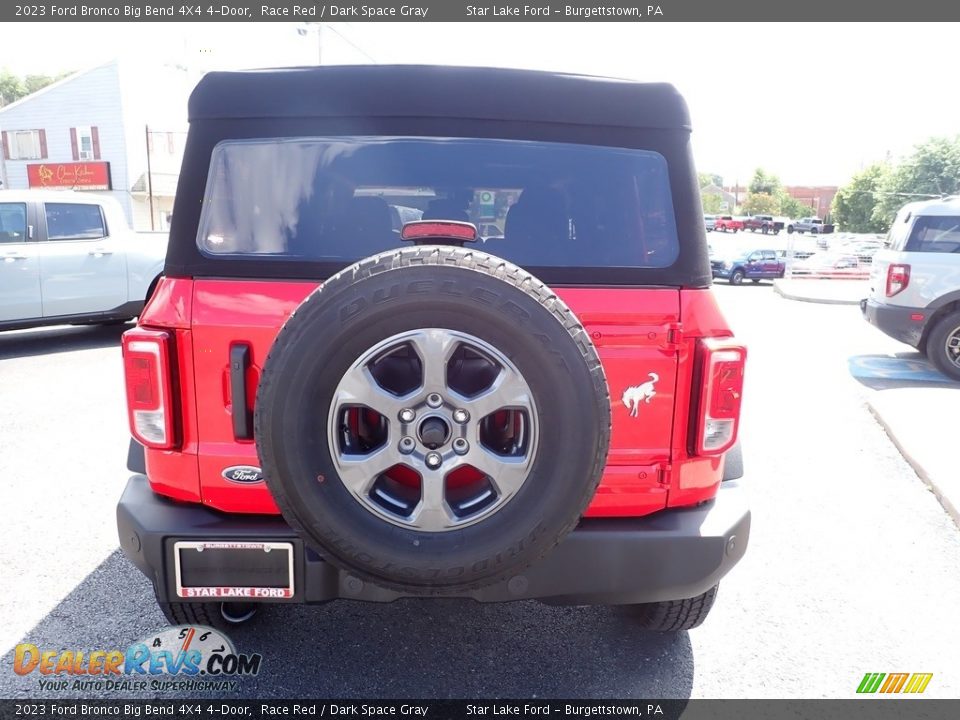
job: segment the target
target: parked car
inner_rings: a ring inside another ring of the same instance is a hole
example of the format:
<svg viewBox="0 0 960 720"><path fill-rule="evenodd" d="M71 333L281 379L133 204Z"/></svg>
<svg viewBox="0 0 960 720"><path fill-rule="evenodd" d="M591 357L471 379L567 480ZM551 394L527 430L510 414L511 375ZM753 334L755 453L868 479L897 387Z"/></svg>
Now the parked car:
<svg viewBox="0 0 960 720"><path fill-rule="evenodd" d="M849 278L866 277L868 272L867 265L860 262L857 256L852 254L825 251L812 254L807 258L796 261L791 268L791 276L814 276L826 278Z"/></svg>
<svg viewBox="0 0 960 720"><path fill-rule="evenodd" d="M166 233L135 233L129 227L120 204L110 197L72 191L0 190L0 331L61 324L106 323L131 320L139 314L157 283L162 269L167 243Z"/></svg>
<svg viewBox="0 0 960 720"><path fill-rule="evenodd" d="M704 215L705 230L712 231L715 229L717 216L713 215Z"/></svg>
<svg viewBox="0 0 960 720"><path fill-rule="evenodd" d="M756 283L763 279L774 279L784 277L785 269L785 259L774 249L761 249L742 252L729 259L711 259L712 274L714 278L726 279L732 285L740 285L744 279L749 279Z"/></svg>
<svg viewBox="0 0 960 720"><path fill-rule="evenodd" d="M503 69L373 65L207 73L189 100L190 125L176 203L184 212L171 238L165 279L123 343L133 471L116 511L124 554L146 575L169 622L222 626L247 621L265 601L275 610L341 598L382 603L405 597L470 598L484 603L539 598L553 603L630 605L641 628L672 632L699 626L711 608L719 581L744 555L750 530L737 442L746 349L733 338L708 285L706 235L694 231L702 214L690 146L690 120L684 101L672 86ZM476 246L478 215L407 222L395 238L387 205L395 199L362 195L366 186L449 193L476 214L480 192L510 198L496 257ZM592 341L619 327L613 346Z"/></svg>
<svg viewBox="0 0 960 720"><path fill-rule="evenodd" d="M879 250L874 257L870 277L870 295L860 303L865 318L888 335L918 349L945 375L960 382L960 197L907 204L898 212L887 237L887 248Z"/></svg>
<svg viewBox="0 0 960 720"><path fill-rule="evenodd" d="M735 233L744 228L744 224L743 219L727 215L716 216L715 223L715 229L724 232L731 231Z"/></svg>
<svg viewBox="0 0 960 720"><path fill-rule="evenodd" d="M883 240L869 239L854 239L839 243L831 244L830 247L831 252L853 255L857 257L861 264L870 264L877 252L885 247Z"/></svg>
<svg viewBox="0 0 960 720"><path fill-rule="evenodd" d="M777 220L771 215L755 215L744 220L744 229L753 232L759 231L765 234L778 234L784 227L784 222Z"/></svg>
<svg viewBox="0 0 960 720"><path fill-rule="evenodd" d="M834 225L830 224L825 224L822 219L814 217L808 217L790 222L787 226L787 232L791 233L795 232L800 233L808 232L812 234L826 234L834 232Z"/></svg>

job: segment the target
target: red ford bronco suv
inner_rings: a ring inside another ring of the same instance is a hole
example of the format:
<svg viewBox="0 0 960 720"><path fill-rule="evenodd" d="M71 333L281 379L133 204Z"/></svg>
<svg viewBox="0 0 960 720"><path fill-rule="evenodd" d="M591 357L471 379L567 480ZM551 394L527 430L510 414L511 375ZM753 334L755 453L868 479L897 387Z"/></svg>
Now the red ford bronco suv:
<svg viewBox="0 0 960 720"><path fill-rule="evenodd" d="M720 579L744 556L750 529L737 442L745 357L714 301L686 104L671 86L535 72L463 68L374 66L211 73L196 87L189 105L190 127L163 278L123 346L131 431L130 479L118 507L119 536L124 553L152 582L159 605L171 623L243 623L263 604L320 603L339 598L383 602L411 596L460 597L484 602L535 599L549 603L631 605L642 628L671 631L696 627L711 609ZM482 225L502 227L502 235L479 236Z"/></svg>

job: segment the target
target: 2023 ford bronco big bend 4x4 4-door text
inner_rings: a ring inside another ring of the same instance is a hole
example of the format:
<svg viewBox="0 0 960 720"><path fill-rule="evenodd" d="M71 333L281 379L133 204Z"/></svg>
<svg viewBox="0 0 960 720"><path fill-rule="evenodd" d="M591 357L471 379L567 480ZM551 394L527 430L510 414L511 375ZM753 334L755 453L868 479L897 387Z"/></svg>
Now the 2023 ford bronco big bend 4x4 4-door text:
<svg viewBox="0 0 960 720"><path fill-rule="evenodd" d="M131 477L118 507L119 534L124 552L148 577L170 622L228 623L246 620L261 603L316 603L342 598L384 602L406 596L464 597L486 602L535 598L552 603L631 605L642 627L673 631L698 626L713 604L718 582L744 554L750 529L736 444L745 358L714 301L686 104L672 87L565 75L486 69L372 66L207 74L191 97L189 134L164 276L123 347L131 428ZM496 225L503 232L480 240L479 225Z"/></svg>

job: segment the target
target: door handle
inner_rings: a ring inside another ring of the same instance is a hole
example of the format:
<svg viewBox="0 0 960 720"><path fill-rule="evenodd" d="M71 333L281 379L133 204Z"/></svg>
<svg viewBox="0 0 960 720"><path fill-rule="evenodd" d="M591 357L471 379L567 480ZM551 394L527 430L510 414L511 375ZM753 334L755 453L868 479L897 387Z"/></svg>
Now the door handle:
<svg viewBox="0 0 960 720"><path fill-rule="evenodd" d="M11 263L17 260L26 260L27 256L14 253L7 253L4 257L4 262Z"/></svg>
<svg viewBox="0 0 960 720"><path fill-rule="evenodd" d="M111 255L113 254L112 251L102 248L97 248L90 251L88 254L95 257L101 257Z"/></svg>

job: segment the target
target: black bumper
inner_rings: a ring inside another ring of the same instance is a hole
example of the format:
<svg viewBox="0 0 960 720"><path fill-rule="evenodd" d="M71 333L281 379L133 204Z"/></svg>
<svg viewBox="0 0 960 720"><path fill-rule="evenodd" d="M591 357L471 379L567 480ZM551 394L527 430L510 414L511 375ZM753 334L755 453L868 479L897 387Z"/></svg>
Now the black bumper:
<svg viewBox="0 0 960 720"><path fill-rule="evenodd" d="M871 299L862 299L860 303L861 310L866 320L891 337L915 348L920 346L926 322L927 313L911 308L892 306L877 303ZM925 319L919 320L911 319L914 314L920 314Z"/></svg>
<svg viewBox="0 0 960 720"><path fill-rule="evenodd" d="M626 604L695 597L712 587L740 560L746 549L751 524L743 489L734 481L724 482L715 499L697 508L664 511L639 519L586 519L544 559L506 582L449 597L465 597L484 602L536 599L555 604ZM325 561L323 557L306 546L280 516L227 515L196 505L177 503L153 494L144 475L131 476L117 509L120 544L127 557L151 580L159 601L187 601L177 597L172 546L179 540L249 540L291 542L294 547L295 594L292 599L272 602L319 603L339 598L381 602L412 596L363 581Z"/></svg>

